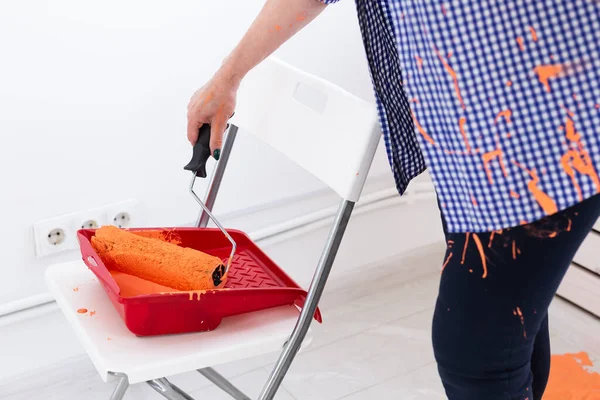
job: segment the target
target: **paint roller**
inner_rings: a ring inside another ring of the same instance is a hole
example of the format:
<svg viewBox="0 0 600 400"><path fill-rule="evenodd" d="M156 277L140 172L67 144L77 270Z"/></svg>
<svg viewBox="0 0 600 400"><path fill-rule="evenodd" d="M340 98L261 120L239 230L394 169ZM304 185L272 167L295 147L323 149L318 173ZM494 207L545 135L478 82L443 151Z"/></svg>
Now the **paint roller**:
<svg viewBox="0 0 600 400"><path fill-rule="evenodd" d="M194 173L190 187L190 191L193 196L232 244L232 249L226 268L220 258L199 251L194 249L181 247L175 244L151 237L145 237L111 226L106 226L96 230L95 235L92 239L92 245L108 269L135 276L157 284L183 291L202 290L218 288L224 286L229 268L236 248L235 242L227 232L214 217L210 211L192 190L197 175L203 178L207 177L205 165L210 155L210 125L204 124L199 130L199 137L193 149L192 160L183 168Z"/></svg>

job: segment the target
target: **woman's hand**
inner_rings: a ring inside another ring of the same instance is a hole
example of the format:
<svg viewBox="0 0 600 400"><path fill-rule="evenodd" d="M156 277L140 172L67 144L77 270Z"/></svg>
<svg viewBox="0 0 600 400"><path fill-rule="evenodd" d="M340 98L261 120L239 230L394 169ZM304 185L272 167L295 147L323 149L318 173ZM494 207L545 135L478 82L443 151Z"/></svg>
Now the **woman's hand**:
<svg viewBox="0 0 600 400"><path fill-rule="evenodd" d="M204 124L211 124L210 150L215 159L219 159L222 142L223 134L227 126L227 121L233 114L236 102L236 96L240 81L234 74L230 73L225 69L220 69L204 86L196 91L190 100L187 113L188 123L187 136L192 146L197 142L199 128Z"/></svg>

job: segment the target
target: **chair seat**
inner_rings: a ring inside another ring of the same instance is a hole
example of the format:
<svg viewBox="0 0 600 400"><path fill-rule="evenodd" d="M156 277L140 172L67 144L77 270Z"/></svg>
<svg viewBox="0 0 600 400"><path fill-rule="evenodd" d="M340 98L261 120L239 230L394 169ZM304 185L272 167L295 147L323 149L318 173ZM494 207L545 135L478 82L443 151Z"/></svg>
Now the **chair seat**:
<svg viewBox="0 0 600 400"><path fill-rule="evenodd" d="M290 335L298 319L298 309L293 306L285 306L224 319L219 327L211 332L151 337L137 337L128 330L97 279L82 261L54 264L46 270L47 285L67 319L75 331L96 368L104 381L109 379L108 372L126 373L131 384L173 375L269 353L280 351ZM304 341L303 346L309 345L311 338L310 333Z"/></svg>

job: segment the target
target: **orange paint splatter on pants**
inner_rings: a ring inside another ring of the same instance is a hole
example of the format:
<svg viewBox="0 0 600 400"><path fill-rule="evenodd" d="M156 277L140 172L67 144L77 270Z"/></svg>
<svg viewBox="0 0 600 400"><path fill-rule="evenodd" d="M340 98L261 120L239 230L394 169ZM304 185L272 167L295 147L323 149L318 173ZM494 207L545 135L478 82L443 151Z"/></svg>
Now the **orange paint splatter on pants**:
<svg viewBox="0 0 600 400"><path fill-rule="evenodd" d="M459 83L458 76L456 72L448 63L444 58L442 54L438 50L438 49L434 47L434 51L442 63L447 72L449 73L453 80L456 94L461 105L462 109L466 109L461 93Z"/></svg>
<svg viewBox="0 0 600 400"><path fill-rule="evenodd" d="M520 195L512 190L510 192L510 196L515 199L519 199L520 197Z"/></svg>
<svg viewBox="0 0 600 400"><path fill-rule="evenodd" d="M566 127L566 137L571 143L572 147L577 147L568 150L561 159L561 164L565 172L570 178L578 194L579 201L583 201L583 193L576 176L575 171L587 176L591 179L596 187L596 192L600 194L600 179L589 154L585 149L581 140L581 135L576 132L575 125L571 118L567 118Z"/></svg>
<svg viewBox="0 0 600 400"><path fill-rule="evenodd" d="M468 244L469 242L470 234L471 233L467 232L464 246L462 256L461 264L464 264L465 261Z"/></svg>
<svg viewBox="0 0 600 400"><path fill-rule="evenodd" d="M534 27L532 26L530 26L530 30L533 41L536 42L538 41L538 36L536 31Z"/></svg>
<svg viewBox="0 0 600 400"><path fill-rule="evenodd" d="M549 381L546 391L544 395L544 400L562 400L577 399L596 400L600 399L600 373L590 371L585 367L592 367L593 365L587 353L581 352L576 354L553 355L551 361L551 367Z"/></svg>
<svg viewBox="0 0 600 400"><path fill-rule="evenodd" d="M511 124L512 110L508 109L506 110L504 110L499 113L498 114L495 119L495 124L499 124L498 123L501 118L504 118L506 122L506 123Z"/></svg>
<svg viewBox="0 0 600 400"><path fill-rule="evenodd" d="M527 338L527 334L525 328L525 323L523 314L519 306L516 309L516 314L514 311L513 314L518 316L520 320L521 324L523 328L523 335L526 340Z"/></svg>
<svg viewBox="0 0 600 400"><path fill-rule="evenodd" d="M411 114L418 131L429 144L435 145L435 141L433 139L424 129L420 124L417 119L414 113L411 110Z"/></svg>
<svg viewBox="0 0 600 400"><path fill-rule="evenodd" d="M517 37L516 40L518 44L521 51L525 51L524 41L522 37Z"/></svg>
<svg viewBox="0 0 600 400"><path fill-rule="evenodd" d="M459 121L459 128L468 153L472 152L471 151L471 147L468 140L467 134L465 130L466 119L465 117L461 117Z"/></svg>
<svg viewBox="0 0 600 400"><path fill-rule="evenodd" d="M443 273L444 270L449 263L452 257L453 253L450 253L444 263L442 267L441 273Z"/></svg>
<svg viewBox="0 0 600 400"><path fill-rule="evenodd" d="M77 310L78 313L83 314L87 313L88 311L88 310L84 308L81 308Z"/></svg>
<svg viewBox="0 0 600 400"><path fill-rule="evenodd" d="M547 92L551 92L550 79L556 78L563 72L564 68L562 65L541 65L534 68L534 71L537 75L539 80L544 86Z"/></svg>
<svg viewBox="0 0 600 400"><path fill-rule="evenodd" d="M422 70L423 64L423 60L420 56L416 55L415 56L415 57L417 64L419 70Z"/></svg>
<svg viewBox="0 0 600 400"><path fill-rule="evenodd" d="M490 237L488 245L488 248L491 248L496 232L494 231L492 231Z"/></svg>
<svg viewBox="0 0 600 400"><path fill-rule="evenodd" d="M493 182L492 173L490 168L489 163L495 159L498 159L500 166L505 177L508 177L508 172L503 161L503 151L498 147L496 150L484 153L482 156L485 171L489 182L492 186Z"/></svg>
<svg viewBox="0 0 600 400"><path fill-rule="evenodd" d="M572 221L570 218L568 221L568 225L566 229L564 229L568 232L570 232L572 227Z"/></svg>
<svg viewBox="0 0 600 400"><path fill-rule="evenodd" d="M558 212L558 208L555 202L544 192L538 187L539 181L540 180L535 169L530 170L525 167L514 160L515 165L526 171L530 175L531 179L528 183L528 188L534 198L547 215L550 215ZM521 224L527 224L527 221L522 221Z"/></svg>
<svg viewBox="0 0 600 400"><path fill-rule="evenodd" d="M512 244L512 254L513 260L516 260L516 243L513 239Z"/></svg>
<svg viewBox="0 0 600 400"><path fill-rule="evenodd" d="M482 277L483 279L487 278L488 273L486 259L483 246L481 241L479 237L476 233L473 233L473 238L480 255L482 263L483 272Z"/></svg>

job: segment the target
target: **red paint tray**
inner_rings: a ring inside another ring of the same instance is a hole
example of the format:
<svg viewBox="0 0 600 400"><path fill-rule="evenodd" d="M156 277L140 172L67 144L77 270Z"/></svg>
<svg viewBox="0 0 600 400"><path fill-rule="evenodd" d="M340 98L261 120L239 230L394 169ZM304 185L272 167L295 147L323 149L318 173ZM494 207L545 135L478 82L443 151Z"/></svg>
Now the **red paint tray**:
<svg viewBox="0 0 600 400"><path fill-rule="evenodd" d="M79 230L78 237L83 260L100 282L130 331L139 336L144 336L209 331L218 327L223 318L236 315L284 305L295 305L302 308L307 293L301 288L244 233L236 230L227 230L237 244L237 250L228 271L228 278L224 289L191 292L177 291L139 295L132 297L123 297L119 286L91 245L91 240L96 230ZM225 263L230 254L231 245L219 229L205 228L155 228L151 229L131 229L132 232L143 231L165 232L179 240L180 246L192 248L222 258ZM321 313L317 310L314 318L321 323Z"/></svg>

